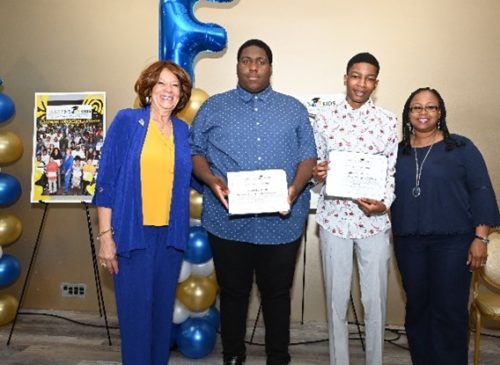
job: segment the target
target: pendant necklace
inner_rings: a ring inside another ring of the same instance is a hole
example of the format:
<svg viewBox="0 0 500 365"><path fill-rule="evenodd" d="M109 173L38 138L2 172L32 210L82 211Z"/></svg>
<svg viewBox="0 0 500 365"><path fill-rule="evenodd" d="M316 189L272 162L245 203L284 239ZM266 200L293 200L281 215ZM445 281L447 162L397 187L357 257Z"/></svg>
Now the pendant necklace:
<svg viewBox="0 0 500 365"><path fill-rule="evenodd" d="M415 186L412 190L412 194L415 199L421 195L420 180L423 168L423 166L434 144L434 140L432 145L431 144L424 157L420 165L419 164L417 154L417 149L413 148L414 152L416 169L415 180Z"/></svg>

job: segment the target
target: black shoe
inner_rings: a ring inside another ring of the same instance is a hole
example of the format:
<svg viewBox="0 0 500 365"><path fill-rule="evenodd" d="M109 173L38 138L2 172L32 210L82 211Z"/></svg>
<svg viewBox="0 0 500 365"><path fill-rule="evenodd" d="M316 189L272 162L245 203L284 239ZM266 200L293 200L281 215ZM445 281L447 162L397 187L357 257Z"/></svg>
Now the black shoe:
<svg viewBox="0 0 500 365"><path fill-rule="evenodd" d="M224 359L223 365L243 365L246 359L246 355L237 355L235 356L225 356Z"/></svg>

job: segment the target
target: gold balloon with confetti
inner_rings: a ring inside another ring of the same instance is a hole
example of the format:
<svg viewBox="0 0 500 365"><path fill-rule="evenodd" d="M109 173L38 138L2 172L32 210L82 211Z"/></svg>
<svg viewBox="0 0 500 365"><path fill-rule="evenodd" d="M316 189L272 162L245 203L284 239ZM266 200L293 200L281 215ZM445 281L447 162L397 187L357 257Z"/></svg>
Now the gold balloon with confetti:
<svg viewBox="0 0 500 365"><path fill-rule="evenodd" d="M195 190L191 188L190 195L190 217L194 219L201 219L201 215L203 202L203 196Z"/></svg>
<svg viewBox="0 0 500 365"><path fill-rule="evenodd" d="M195 276L193 275L184 281L178 284L177 288L176 297L180 301L191 311L196 312L200 312L208 309L215 301L217 293L217 287L212 279L202 276Z"/></svg>
<svg viewBox="0 0 500 365"><path fill-rule="evenodd" d="M20 236L22 232L22 225L20 220L15 216L11 214L0 214L0 246L10 244L16 241Z"/></svg>
<svg viewBox="0 0 500 365"><path fill-rule="evenodd" d="M17 311L18 305L18 301L14 296L7 294L0 294L0 327L7 324L14 320Z"/></svg>
<svg viewBox="0 0 500 365"><path fill-rule="evenodd" d="M177 115L177 117L183 120L190 125L199 109L203 103L207 100L209 96L204 90L197 88L193 88L191 93L191 97L186 105Z"/></svg>
<svg viewBox="0 0 500 365"><path fill-rule="evenodd" d="M15 133L8 131L0 132L0 165L7 165L18 160L22 156L23 152L23 145L21 140Z"/></svg>

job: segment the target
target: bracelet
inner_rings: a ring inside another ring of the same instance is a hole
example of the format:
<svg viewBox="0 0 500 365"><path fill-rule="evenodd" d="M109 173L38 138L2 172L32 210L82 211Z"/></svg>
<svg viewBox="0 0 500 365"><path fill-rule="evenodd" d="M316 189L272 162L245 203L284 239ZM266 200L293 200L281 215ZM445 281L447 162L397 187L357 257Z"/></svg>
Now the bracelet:
<svg viewBox="0 0 500 365"><path fill-rule="evenodd" d="M114 235L114 231L112 227L109 228L109 229L99 232L96 237L97 240L100 240L100 237L109 232L111 232L111 235Z"/></svg>
<svg viewBox="0 0 500 365"><path fill-rule="evenodd" d="M486 237L478 235L475 235L475 238L479 239L482 243L486 244L486 245L490 243L490 240Z"/></svg>

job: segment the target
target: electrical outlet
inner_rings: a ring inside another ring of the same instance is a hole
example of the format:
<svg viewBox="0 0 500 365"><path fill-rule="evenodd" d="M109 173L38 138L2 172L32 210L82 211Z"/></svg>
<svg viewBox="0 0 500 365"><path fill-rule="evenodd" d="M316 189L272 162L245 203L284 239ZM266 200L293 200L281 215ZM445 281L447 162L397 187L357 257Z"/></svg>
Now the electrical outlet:
<svg viewBox="0 0 500 365"><path fill-rule="evenodd" d="M62 282L60 287L61 289L61 293L62 297L71 298L85 298L87 290L87 285L83 283L66 283Z"/></svg>

